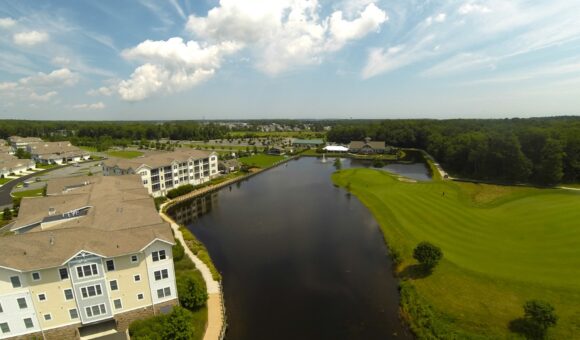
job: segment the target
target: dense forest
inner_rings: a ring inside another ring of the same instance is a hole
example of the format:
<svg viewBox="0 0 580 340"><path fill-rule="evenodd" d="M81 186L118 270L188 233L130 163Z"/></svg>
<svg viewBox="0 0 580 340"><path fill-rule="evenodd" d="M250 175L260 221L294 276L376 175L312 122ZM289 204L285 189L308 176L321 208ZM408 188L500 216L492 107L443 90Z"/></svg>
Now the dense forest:
<svg viewBox="0 0 580 340"><path fill-rule="evenodd" d="M549 118L478 120L389 120L377 122L361 121L338 122L327 135L328 141L346 143L352 140L361 140L367 136L378 141L385 141L390 145L424 149L437 159L451 175L474 179L532 183L544 185L551 185L563 182L580 182L580 117L557 117Z"/></svg>
<svg viewBox="0 0 580 340"><path fill-rule="evenodd" d="M72 121L68 122L56 121L36 121L4 120L0 123L0 138L4 139L14 135L32 137L40 137L46 140L69 140L76 145L95 147L99 151L106 150L112 146L126 146L140 140L158 140L164 138L175 140L205 140L223 138L230 131L227 127L212 123L204 124L197 122L184 121L174 122L88 122Z"/></svg>

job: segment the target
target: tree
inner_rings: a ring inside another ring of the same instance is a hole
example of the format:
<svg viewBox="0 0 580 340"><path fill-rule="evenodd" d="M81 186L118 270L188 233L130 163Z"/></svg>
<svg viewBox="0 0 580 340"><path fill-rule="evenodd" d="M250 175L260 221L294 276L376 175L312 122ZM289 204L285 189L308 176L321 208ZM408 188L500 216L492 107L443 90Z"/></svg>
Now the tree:
<svg viewBox="0 0 580 340"><path fill-rule="evenodd" d="M541 184L554 185L560 183L564 174L563 171L563 162L564 154L562 146L560 142L549 138L541 151L541 161L539 167L539 171L538 176Z"/></svg>
<svg viewBox="0 0 580 340"><path fill-rule="evenodd" d="M193 335L194 329L191 321L191 317L190 312L179 306L175 306L164 323L162 338L165 339L184 340L188 340L193 339Z"/></svg>
<svg viewBox="0 0 580 340"><path fill-rule="evenodd" d="M430 271L436 266L443 256L443 253L440 248L428 242L423 242L419 243L413 252L413 256L426 270Z"/></svg>
<svg viewBox="0 0 580 340"><path fill-rule="evenodd" d="M335 160L333 164L336 169L337 170L341 170L342 168L342 164L340 158L336 157L338 158L335 158Z"/></svg>
<svg viewBox="0 0 580 340"><path fill-rule="evenodd" d="M12 210L11 212L10 208L5 208L3 211L3 220L7 221L12 219Z"/></svg>
<svg viewBox="0 0 580 340"><path fill-rule="evenodd" d="M556 325L558 318L552 305L547 302L539 300L530 300L524 303L524 319L527 321L531 335L537 338L544 338L549 327L552 327Z"/></svg>
<svg viewBox="0 0 580 340"><path fill-rule="evenodd" d="M204 306L208 298L208 295L204 284L198 281L195 277L191 275L186 276L177 278L177 284L178 294L181 305L190 310L194 310L200 307Z"/></svg>

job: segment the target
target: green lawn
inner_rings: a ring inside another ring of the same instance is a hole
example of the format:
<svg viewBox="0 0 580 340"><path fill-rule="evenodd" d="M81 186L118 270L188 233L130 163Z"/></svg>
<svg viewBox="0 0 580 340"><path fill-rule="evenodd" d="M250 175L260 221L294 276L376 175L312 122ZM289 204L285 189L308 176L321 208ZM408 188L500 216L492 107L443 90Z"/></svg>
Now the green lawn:
<svg viewBox="0 0 580 340"><path fill-rule="evenodd" d="M351 190L372 212L378 221L391 250L399 254L402 260L398 270L401 276L410 280L423 304L432 306L433 321L428 328L439 328L441 334L455 333L457 338L509 338L518 336L507 328L509 323L523 315L522 303L530 299L544 299L554 305L560 318L557 326L549 332L555 339L576 339L580 333L580 206L580 194L572 191L483 185L445 181L410 183L401 181L386 172L369 169L348 169L333 174L333 181L342 186L350 185ZM432 275L422 278L413 275L416 262L412 258L412 248L421 241L428 241L442 247L444 259Z"/></svg>
<svg viewBox="0 0 580 340"><path fill-rule="evenodd" d="M36 163L36 168L39 169L51 169L55 168L59 166L58 164L50 164Z"/></svg>
<svg viewBox="0 0 580 340"><path fill-rule="evenodd" d="M78 148L80 148L82 150L90 152L97 152L97 148L96 147L88 146L78 146Z"/></svg>
<svg viewBox="0 0 580 340"><path fill-rule="evenodd" d="M239 158L239 161L244 164L249 166L253 166L261 168L266 168L286 158L285 156L281 156L261 154L257 154L252 156L244 157Z"/></svg>
<svg viewBox="0 0 580 340"><path fill-rule="evenodd" d="M12 180L11 178L0 178L0 185L2 185Z"/></svg>
<svg viewBox="0 0 580 340"><path fill-rule="evenodd" d="M202 144L192 143L194 144L189 144L188 147L195 149L199 148L204 150L215 151L213 150L220 151L229 151L233 152L238 151L245 151L249 150L251 152L255 151L254 150L254 146L237 145L207 144ZM263 150L263 147L256 147L259 151Z"/></svg>
<svg viewBox="0 0 580 340"><path fill-rule="evenodd" d="M126 150L116 150L114 151L107 151L106 154L112 157L125 158L129 159L138 157L143 155L143 152L138 151Z"/></svg>
<svg viewBox="0 0 580 340"><path fill-rule="evenodd" d="M14 192L13 191L12 196L17 197L38 197L43 195L44 189L45 188L39 188L41 189L36 189L24 191Z"/></svg>

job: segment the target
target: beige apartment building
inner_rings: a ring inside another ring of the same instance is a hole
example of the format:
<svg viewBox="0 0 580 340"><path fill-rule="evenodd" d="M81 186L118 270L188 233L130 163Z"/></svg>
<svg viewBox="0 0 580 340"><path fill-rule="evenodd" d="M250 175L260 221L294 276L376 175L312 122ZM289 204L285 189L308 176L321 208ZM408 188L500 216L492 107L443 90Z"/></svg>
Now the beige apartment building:
<svg viewBox="0 0 580 340"><path fill-rule="evenodd" d="M168 310L177 303L177 294L172 256L173 237L170 226L160 218L149 195L142 185L139 176L105 177L90 176L49 181L46 197L23 198L18 219L9 227L16 235L0 237L0 339L20 338L75 339L97 327L125 331L131 321Z"/></svg>
<svg viewBox="0 0 580 340"><path fill-rule="evenodd" d="M195 150L184 150L186 149L172 152L161 152L142 157L131 159L109 159L103 162L103 176L114 176L130 174L136 174L140 175L143 185L153 197L163 196L170 190L186 184L198 185L206 182L213 178L219 176L218 165L218 153Z"/></svg>

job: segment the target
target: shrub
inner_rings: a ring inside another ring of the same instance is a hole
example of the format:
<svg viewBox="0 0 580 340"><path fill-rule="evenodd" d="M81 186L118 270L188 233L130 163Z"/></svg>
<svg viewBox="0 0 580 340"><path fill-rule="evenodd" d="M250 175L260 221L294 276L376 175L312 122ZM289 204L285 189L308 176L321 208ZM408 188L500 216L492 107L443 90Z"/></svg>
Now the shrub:
<svg viewBox="0 0 580 340"><path fill-rule="evenodd" d="M155 197L154 200L155 206L158 212L160 210L160 206L165 202L169 199L168 198L163 196L159 197Z"/></svg>
<svg viewBox="0 0 580 340"><path fill-rule="evenodd" d="M184 308L177 306L175 306L170 314L164 315L160 315L145 319L135 321L130 324L129 331L131 339L140 340L158 340L171 339L186 340L193 339L194 333L194 329L192 323L192 313Z"/></svg>
<svg viewBox="0 0 580 340"><path fill-rule="evenodd" d="M432 270L438 263L443 256L443 254L440 248L428 242L421 242L416 247L413 252L413 256L424 268L428 270Z"/></svg>
<svg viewBox="0 0 580 340"><path fill-rule="evenodd" d="M201 277L194 275L194 272L185 272L177 277L177 287L180 304L187 309L194 310L205 305L208 297L205 284Z"/></svg>
<svg viewBox="0 0 580 340"><path fill-rule="evenodd" d="M166 196L170 199L184 195L191 192L195 189L193 185L189 184L187 184L171 190L167 192Z"/></svg>
<svg viewBox="0 0 580 340"><path fill-rule="evenodd" d="M185 252L184 248L181 243L182 242L177 241L175 245L172 248L173 258L174 262L176 262L180 261L184 258Z"/></svg>
<svg viewBox="0 0 580 340"><path fill-rule="evenodd" d="M544 338L549 327L552 327L556 325L558 318L552 305L547 302L539 300L530 300L524 303L524 318L527 323L527 331L529 332L529 336L540 339Z"/></svg>
<svg viewBox="0 0 580 340"><path fill-rule="evenodd" d="M378 159L375 159L372 164L373 167L377 168L381 168L385 166L385 164L382 160Z"/></svg>
<svg viewBox="0 0 580 340"><path fill-rule="evenodd" d="M10 208L5 208L3 211L3 220L7 221L12 219L12 210L11 212Z"/></svg>

